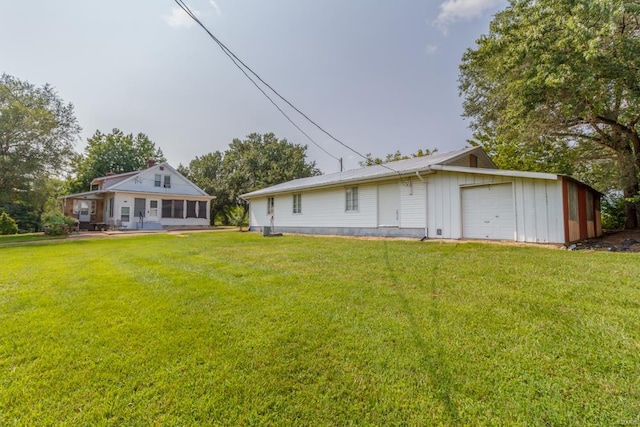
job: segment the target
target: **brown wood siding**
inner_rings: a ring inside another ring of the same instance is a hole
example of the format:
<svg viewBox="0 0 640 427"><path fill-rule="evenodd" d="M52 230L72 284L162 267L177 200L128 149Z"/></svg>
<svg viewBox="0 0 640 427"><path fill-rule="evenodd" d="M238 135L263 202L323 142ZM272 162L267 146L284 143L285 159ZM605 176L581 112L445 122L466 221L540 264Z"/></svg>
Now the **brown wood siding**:
<svg viewBox="0 0 640 427"><path fill-rule="evenodd" d="M573 181L568 179L567 182L568 209L569 217L568 223L569 233L569 241L576 241L581 239L580 226L580 214L579 191L578 185Z"/></svg>
<svg viewBox="0 0 640 427"><path fill-rule="evenodd" d="M73 216L73 200L71 199L64 199L64 202L63 213L68 216Z"/></svg>
<svg viewBox="0 0 640 427"><path fill-rule="evenodd" d="M601 220L600 195L594 194L595 225L596 235L597 236L601 236L603 233Z"/></svg>
<svg viewBox="0 0 640 427"><path fill-rule="evenodd" d="M577 185L578 197L578 211L579 235L579 239L582 240L588 238L588 228L587 209L586 192L586 188L580 185Z"/></svg>
<svg viewBox="0 0 640 427"><path fill-rule="evenodd" d="M594 193L588 188L586 190L586 199L587 221L587 237L592 238L596 236L595 219L594 197Z"/></svg>
<svg viewBox="0 0 640 427"><path fill-rule="evenodd" d="M97 200L96 201L96 206L95 213L91 215L91 222L98 223L106 222L104 220L104 199L99 199Z"/></svg>

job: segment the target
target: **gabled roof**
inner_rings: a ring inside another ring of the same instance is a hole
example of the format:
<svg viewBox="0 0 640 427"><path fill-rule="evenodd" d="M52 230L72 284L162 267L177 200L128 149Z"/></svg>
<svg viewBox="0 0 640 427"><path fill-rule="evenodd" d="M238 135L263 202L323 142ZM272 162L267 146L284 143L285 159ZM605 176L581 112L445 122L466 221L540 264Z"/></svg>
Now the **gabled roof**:
<svg viewBox="0 0 640 427"><path fill-rule="evenodd" d="M399 176L413 175L417 172L428 171L433 165L449 165L471 154L478 156L479 162L490 168L497 168L481 147L473 147L444 153L437 153L432 155L391 162L385 164L369 166L346 171L294 180L241 195L244 200L269 195L289 192L312 188L319 188L347 184L353 184Z"/></svg>
<svg viewBox="0 0 640 427"><path fill-rule="evenodd" d="M122 187L134 180L139 176L143 174L152 173L154 174L164 168L168 169L177 175L185 179L190 185L194 189L202 196L207 196L209 195L181 174L174 168L166 162L162 163L159 163L149 168L136 172L129 176L124 176L127 174L122 174L103 177L105 181L103 186L103 190L115 191L122 190Z"/></svg>
<svg viewBox="0 0 640 427"><path fill-rule="evenodd" d="M137 175L143 171L134 171L130 172L116 174L112 174L101 177L95 178L91 181L90 185L93 185L103 183L102 188L105 189L110 187L130 177Z"/></svg>
<svg viewBox="0 0 640 427"><path fill-rule="evenodd" d="M63 196L60 198L67 198L81 196L85 197L91 195L96 195L108 192L139 192L126 188L127 184L139 178L144 174L154 174L158 171L166 169L183 178L189 187L192 188L197 195L205 197L211 197L204 191L177 171L177 170L167 163L163 162L142 170L118 174L109 175L96 178L91 181L91 185L102 184L100 189L92 191ZM183 193L177 192L170 193L178 195ZM144 191L144 193L153 193L149 191ZM166 194L164 191L160 194Z"/></svg>

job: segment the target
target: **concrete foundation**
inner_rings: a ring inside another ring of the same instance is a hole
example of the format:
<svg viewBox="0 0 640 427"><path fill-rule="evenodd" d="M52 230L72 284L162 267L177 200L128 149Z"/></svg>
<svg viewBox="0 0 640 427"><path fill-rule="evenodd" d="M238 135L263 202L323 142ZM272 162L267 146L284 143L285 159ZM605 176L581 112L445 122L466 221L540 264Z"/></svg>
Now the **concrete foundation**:
<svg viewBox="0 0 640 427"><path fill-rule="evenodd" d="M363 236L361 237L396 237L415 238L422 239L425 235L425 228L413 228L381 227L371 228L363 227L275 227L275 230L270 231L280 233L303 234L330 235ZM263 232L263 227L250 227L250 231L256 231Z"/></svg>

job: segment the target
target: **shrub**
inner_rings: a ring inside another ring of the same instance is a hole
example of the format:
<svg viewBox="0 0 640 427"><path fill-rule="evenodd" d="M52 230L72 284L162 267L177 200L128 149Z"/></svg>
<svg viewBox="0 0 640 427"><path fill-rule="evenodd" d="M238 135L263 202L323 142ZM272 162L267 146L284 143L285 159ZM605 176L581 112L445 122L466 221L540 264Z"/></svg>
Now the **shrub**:
<svg viewBox="0 0 640 427"><path fill-rule="evenodd" d="M248 213L243 206L238 205L231 209L229 213L229 219L230 225L239 227L241 232L243 226L248 225Z"/></svg>
<svg viewBox="0 0 640 427"><path fill-rule="evenodd" d="M61 235L67 235L72 228L76 225L76 219L66 216L58 209L53 209L46 211L42 216L42 222L45 234L58 236Z"/></svg>
<svg viewBox="0 0 640 427"><path fill-rule="evenodd" d="M602 227L609 230L620 229L624 227L626 215L625 204L625 200L621 193L609 193L602 198L601 203L601 207Z"/></svg>
<svg viewBox="0 0 640 427"><path fill-rule="evenodd" d="M212 224L210 225L222 224L226 224L227 222L226 217L223 212L216 212L213 218L214 218Z"/></svg>
<svg viewBox="0 0 640 427"><path fill-rule="evenodd" d="M15 201L5 206L3 210L14 219L18 227L18 233L27 233L34 232L40 227L39 215L33 207L23 201Z"/></svg>
<svg viewBox="0 0 640 427"><path fill-rule="evenodd" d="M6 212L2 212L0 215L0 235L18 234L18 227L16 221Z"/></svg>

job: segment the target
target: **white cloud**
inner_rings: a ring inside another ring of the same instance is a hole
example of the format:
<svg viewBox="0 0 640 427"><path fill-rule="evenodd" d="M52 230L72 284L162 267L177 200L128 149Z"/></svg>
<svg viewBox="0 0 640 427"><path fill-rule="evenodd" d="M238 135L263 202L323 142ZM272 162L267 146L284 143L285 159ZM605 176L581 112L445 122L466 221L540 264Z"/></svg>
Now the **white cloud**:
<svg viewBox="0 0 640 427"><path fill-rule="evenodd" d="M433 24L446 34L450 25L460 21L469 21L481 17L485 12L502 4L507 2L504 0L447 0L440 4L440 12Z"/></svg>
<svg viewBox="0 0 640 427"><path fill-rule="evenodd" d="M185 11L178 7L173 7L171 15L164 17L166 22L169 26L177 28L182 27L187 28L192 27L195 23L193 20ZM196 17L200 17L200 12L194 9L190 9Z"/></svg>
<svg viewBox="0 0 640 427"><path fill-rule="evenodd" d="M427 55L431 55L436 53L438 49L438 45L432 44L428 44L425 49L425 51Z"/></svg>
<svg viewBox="0 0 640 427"><path fill-rule="evenodd" d="M210 5L212 6L216 14L216 15L220 16L221 15L221 11L216 1L214 0L209 0Z"/></svg>

